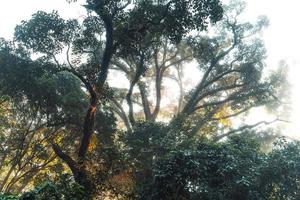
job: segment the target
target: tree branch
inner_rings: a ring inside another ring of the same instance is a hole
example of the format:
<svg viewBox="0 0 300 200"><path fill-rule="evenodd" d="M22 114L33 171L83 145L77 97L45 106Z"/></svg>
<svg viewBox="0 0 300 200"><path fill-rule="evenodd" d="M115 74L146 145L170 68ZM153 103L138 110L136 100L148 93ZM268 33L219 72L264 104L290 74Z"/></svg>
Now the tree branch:
<svg viewBox="0 0 300 200"><path fill-rule="evenodd" d="M238 38L236 31L234 26L232 26L232 30L234 35L233 38L233 44L228 49L223 52L222 52L210 61L210 65L208 69L205 72L200 82L195 89L195 91L184 107L182 111L184 114L191 113L191 109L198 103L196 100L196 98L203 88L211 72L218 62L227 55L234 49L238 42L237 38Z"/></svg>
<svg viewBox="0 0 300 200"><path fill-rule="evenodd" d="M275 119L271 121L261 121L251 125L245 125L237 129L232 130L226 133L215 137L214 140L215 142L219 141L224 138L229 136L235 133L244 131L248 129L252 129L261 125L269 125L279 121L280 122L288 122L288 121L280 119L276 118L278 119Z"/></svg>
<svg viewBox="0 0 300 200"><path fill-rule="evenodd" d="M143 54L141 55L140 56L140 60L138 65L137 66L136 72L130 84L130 87L126 96L127 103L129 107L129 119L132 125L136 124L135 123L135 121L133 113L133 104L132 99L131 99L134 87L138 82L140 78L144 72L145 71L144 64L144 54Z"/></svg>
<svg viewBox="0 0 300 200"><path fill-rule="evenodd" d="M145 84L140 81L139 80L138 84L141 97L142 101L143 108L145 117L146 120L150 120L151 116L150 106L149 101L147 95L146 89L144 85Z"/></svg>
<svg viewBox="0 0 300 200"><path fill-rule="evenodd" d="M126 115L126 114L124 110L119 102L117 102L117 100L113 98L110 98L110 100L114 106L113 107L114 111L118 114L123 121L128 131L132 130L131 129L131 126L129 120Z"/></svg>
<svg viewBox="0 0 300 200"><path fill-rule="evenodd" d="M67 164L71 170L74 176L76 176L78 172L77 164L76 163L70 156L63 152L59 146L57 144L53 143L52 144L51 143L52 147L52 148L58 157L63 160L63 161L67 163Z"/></svg>
<svg viewBox="0 0 300 200"><path fill-rule="evenodd" d="M235 93L230 96L226 99L219 101L207 103L199 106L196 106L193 110L193 112L199 109L200 109L211 106L219 105L229 102L229 101L242 99L253 96L253 95L265 93L265 91L256 91L258 92L254 92L243 95L239 95L238 93Z"/></svg>

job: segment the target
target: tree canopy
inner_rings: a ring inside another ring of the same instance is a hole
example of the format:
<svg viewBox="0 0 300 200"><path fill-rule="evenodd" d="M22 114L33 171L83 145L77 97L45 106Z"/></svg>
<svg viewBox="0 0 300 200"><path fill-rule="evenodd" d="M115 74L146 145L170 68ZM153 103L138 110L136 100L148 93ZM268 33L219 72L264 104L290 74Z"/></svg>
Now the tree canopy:
<svg viewBox="0 0 300 200"><path fill-rule="evenodd" d="M251 129L272 122L264 121L254 124L234 124L234 119L244 116L253 108L265 106L277 109L280 105L280 90L285 79L283 71L266 72L266 50L259 34L268 24L267 17L259 17L255 23L245 22L239 19L246 5L242 2L235 1L223 6L219 0L159 0L155 1L141 0L136 1L114 0L87 0L84 6L88 13L84 19L62 19L56 11L49 13L41 11L33 14L32 18L17 25L13 41L0 40L0 147L0 192L19 194L38 185L35 189L21 195L21 199L47 199L50 194L57 199L90 199L94 198L103 199L108 196L123 199L297 199L298 177L296 170L299 148L297 143L282 142L269 154L262 153L260 144ZM296 175L285 176L283 171L274 167L274 163L287 167L289 172ZM189 77L197 78L196 82L189 84ZM288 190L284 186L286 182L292 185Z"/></svg>

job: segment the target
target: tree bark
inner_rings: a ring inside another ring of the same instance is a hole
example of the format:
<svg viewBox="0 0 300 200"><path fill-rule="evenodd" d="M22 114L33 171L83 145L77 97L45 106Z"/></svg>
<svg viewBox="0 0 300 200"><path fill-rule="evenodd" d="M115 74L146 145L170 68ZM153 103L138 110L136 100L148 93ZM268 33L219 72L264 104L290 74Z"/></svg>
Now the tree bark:
<svg viewBox="0 0 300 200"><path fill-rule="evenodd" d="M81 143L78 154L78 158L80 161L84 161L90 142L91 135L93 134L93 131L95 119L96 109L97 103L97 99L95 96L94 99L92 99L84 121L83 128L83 136L81 140Z"/></svg>

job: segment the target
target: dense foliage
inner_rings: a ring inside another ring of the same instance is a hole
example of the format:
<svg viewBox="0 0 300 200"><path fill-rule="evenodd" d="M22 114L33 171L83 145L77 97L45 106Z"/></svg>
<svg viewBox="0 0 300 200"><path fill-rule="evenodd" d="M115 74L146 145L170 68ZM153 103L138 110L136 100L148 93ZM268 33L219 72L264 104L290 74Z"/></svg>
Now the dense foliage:
<svg viewBox="0 0 300 200"><path fill-rule="evenodd" d="M268 24L266 17L261 17L254 23L245 22L239 19L246 5L242 2L234 1L225 7L219 0L135 0L87 0L84 6L87 11L85 19L62 19L56 11L49 13L40 11L32 15L31 19L24 21L16 27L14 41L0 40L0 188L2 199L101 199L110 198L121 199L298 199L298 172L299 143L279 142L271 152L266 154L261 151L261 144L250 129L270 122L263 121L253 125L240 123L233 125L234 119L244 116L254 107L267 107L271 110L279 109L285 80L283 70L266 73L265 66L266 51L259 34ZM189 84L190 76L197 79L194 83ZM195 75L187 73L194 66Z"/></svg>
<svg viewBox="0 0 300 200"><path fill-rule="evenodd" d="M83 200L87 199L84 192L82 187L74 182L74 180L70 179L71 178L66 176L64 177L60 177L63 178L54 183L52 182L46 182L38 186L32 190L22 194L23 195L17 196L9 194L1 195L0 194L0 199L3 200L45 200L49 199L58 200L56 199L66 200L70 199L77 200Z"/></svg>
<svg viewBox="0 0 300 200"><path fill-rule="evenodd" d="M300 144L297 142L288 142L283 139L277 140L272 151L268 153L261 152L261 141L250 133L245 133L242 135L234 135L230 137L225 141L216 144L208 140L192 144L193 148L188 148L174 149L164 156L160 156L148 169L148 176L143 175L143 181L139 180L139 184L135 186L133 193L126 198L157 200L178 199L195 199L214 200L247 199L251 200L264 199L276 200L287 199L299 199L299 183L300 176L299 172L300 162ZM31 191L23 194L19 197L7 194L0 196L0 199L7 200L17 199L19 200L34 199L38 200L55 199L85 199L83 188L66 176L53 183L45 183ZM143 158L138 158L135 160L146 160ZM139 164L136 169L141 169ZM147 169L144 165L142 169Z"/></svg>
<svg viewBox="0 0 300 200"><path fill-rule="evenodd" d="M196 145L195 149L177 150L172 151L169 155L158 161L154 164L152 177L148 179L145 184L139 186L139 199L200 199L211 200L250 199L299 199L299 174L297 169L300 163L299 156L299 142L289 143L283 140L278 140L272 152L268 154L261 152L259 141L251 136L245 134L232 136L227 141L216 144L209 141L200 142Z"/></svg>

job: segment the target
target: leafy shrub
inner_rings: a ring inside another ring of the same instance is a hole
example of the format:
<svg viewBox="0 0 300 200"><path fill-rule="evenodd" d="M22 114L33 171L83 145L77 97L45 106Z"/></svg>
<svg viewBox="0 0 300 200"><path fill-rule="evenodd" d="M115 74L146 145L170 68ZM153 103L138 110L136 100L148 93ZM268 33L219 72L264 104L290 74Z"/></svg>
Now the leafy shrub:
<svg viewBox="0 0 300 200"><path fill-rule="evenodd" d="M83 200L87 199L84 192L83 188L70 178L66 176L62 179L56 183L52 182L47 182L34 188L33 190L24 193L19 197L9 194L0 195L0 200L71 200L69 199L76 200Z"/></svg>

